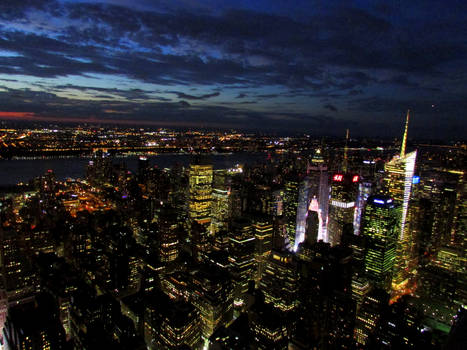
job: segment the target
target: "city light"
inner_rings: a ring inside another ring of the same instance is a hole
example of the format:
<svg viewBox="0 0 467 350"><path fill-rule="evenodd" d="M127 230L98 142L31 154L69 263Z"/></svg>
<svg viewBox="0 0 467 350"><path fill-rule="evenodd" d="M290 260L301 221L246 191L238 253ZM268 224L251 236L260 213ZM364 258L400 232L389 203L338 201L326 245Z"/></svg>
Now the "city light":
<svg viewBox="0 0 467 350"><path fill-rule="evenodd" d="M149 1L145 0L1 1L0 9L0 349L62 349L207 350L230 349L287 350L466 349L467 315L467 144L465 129L467 102L467 1L321 1Z"/></svg>

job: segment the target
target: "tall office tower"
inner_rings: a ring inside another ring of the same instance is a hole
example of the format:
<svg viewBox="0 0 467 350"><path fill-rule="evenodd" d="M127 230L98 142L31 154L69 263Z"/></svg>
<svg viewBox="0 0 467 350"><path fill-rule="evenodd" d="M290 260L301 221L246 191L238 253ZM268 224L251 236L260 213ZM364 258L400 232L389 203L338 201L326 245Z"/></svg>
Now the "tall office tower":
<svg viewBox="0 0 467 350"><path fill-rule="evenodd" d="M67 336L71 336L69 311L72 294L78 289L78 274L76 270L72 269L71 265L66 263L63 258L58 258L55 254L39 255L36 261L39 271L41 289L47 291L57 303L59 311L59 318Z"/></svg>
<svg viewBox="0 0 467 350"><path fill-rule="evenodd" d="M105 243L102 248L102 256L103 264L99 270L100 273L96 279L96 283L102 288L110 290L115 290L129 292L133 292L137 290L140 282L139 267L141 263L137 255L135 242L130 229L126 227L113 227L108 232Z"/></svg>
<svg viewBox="0 0 467 350"><path fill-rule="evenodd" d="M306 227L308 212L310 201L310 178L305 178L300 183L299 189L297 210L296 219L295 240L294 238L293 251L296 252L299 244L305 240L305 235Z"/></svg>
<svg viewBox="0 0 467 350"><path fill-rule="evenodd" d="M365 265L365 271L367 276L375 287L381 288L389 292L391 288L392 275L394 264L398 234L398 227L400 216L400 208L396 207L392 199L385 196L371 196L368 200L363 217L362 224L362 234L366 240Z"/></svg>
<svg viewBox="0 0 467 350"><path fill-rule="evenodd" d="M168 207L163 207L157 221L158 230L157 232L158 254L160 262L169 262L177 259L179 252L179 232L180 234L176 210L172 208Z"/></svg>
<svg viewBox="0 0 467 350"><path fill-rule="evenodd" d="M30 261L24 253L20 245L18 232L14 229L4 228L0 228L0 262L1 276L3 276L4 284L9 302L21 302L32 297L39 287L38 284L36 271Z"/></svg>
<svg viewBox="0 0 467 350"><path fill-rule="evenodd" d="M423 307L421 309L426 317L436 322L439 326L448 328L451 325L452 319L461 304L465 304L465 298L462 298L462 293L465 293L465 286L462 282L463 273L459 273L446 268L446 267L441 261L435 261L419 268L417 275L417 288L414 294L417 299L417 303ZM440 250L447 255L451 255L456 250L446 251ZM451 256L449 260L455 257Z"/></svg>
<svg viewBox="0 0 467 350"><path fill-rule="evenodd" d="M229 189L213 188L212 197L211 223L210 231L214 235L223 230L227 228L230 217L230 193Z"/></svg>
<svg viewBox="0 0 467 350"><path fill-rule="evenodd" d="M74 266L78 270L86 267L91 259L92 250L91 247L95 246L95 243L103 244L103 236L95 234L95 231L89 223L90 219L88 213L85 211L80 211L77 216L77 220L69 225L69 239L68 246L65 250L65 256Z"/></svg>
<svg viewBox="0 0 467 350"><path fill-rule="evenodd" d="M359 175L347 173L343 174L337 173L332 176L331 191L331 199L329 208L328 235L330 245L336 245L340 244L344 228L347 225L353 225L359 184L360 179Z"/></svg>
<svg viewBox="0 0 467 350"><path fill-rule="evenodd" d="M284 208L283 201L283 196L284 198L283 190L276 190L272 192L272 203L271 214L274 216L282 216L283 214L283 206Z"/></svg>
<svg viewBox="0 0 467 350"><path fill-rule="evenodd" d="M200 317L198 311L189 303L182 301L175 301L171 299L163 293L156 293L149 301L151 302L145 307L144 324L144 331L145 341L149 349L174 349L186 346L189 348L199 348L201 344Z"/></svg>
<svg viewBox="0 0 467 350"><path fill-rule="evenodd" d="M358 276L356 278L352 278L352 298L356 303L356 311L358 312L359 309L363 301L368 294L371 290L372 288L368 280L368 279Z"/></svg>
<svg viewBox="0 0 467 350"><path fill-rule="evenodd" d="M238 305L243 305L243 296L248 290L248 282L254 278L255 260L255 232L250 220L244 220L237 219L232 225L230 237L230 242L229 261L232 266L232 274L234 286L234 302Z"/></svg>
<svg viewBox="0 0 467 350"><path fill-rule="evenodd" d="M361 181L359 185L355 211L353 226L354 230L354 235L359 235L360 233L362 215L368 199L372 192L373 183L369 181Z"/></svg>
<svg viewBox="0 0 467 350"><path fill-rule="evenodd" d="M5 337L5 341L4 345L6 349L34 350L61 349L66 348L65 333L58 318L58 311L52 300L47 302L48 306L41 302L37 307L35 302L31 301L27 303L18 305L14 304L9 308L4 330Z"/></svg>
<svg viewBox="0 0 467 350"><path fill-rule="evenodd" d="M410 281L417 264L416 259L415 245L416 240L409 229L408 222L409 204L411 196L417 151L406 154L407 131L409 123L410 111L408 111L406 121L405 128L400 155L396 156L389 162L385 164L384 193L393 199L395 203L401 207L401 217L398 232L398 240L392 285L392 289L394 296L405 294L408 290Z"/></svg>
<svg viewBox="0 0 467 350"><path fill-rule="evenodd" d="M191 246L192 255L196 259L201 259L201 253L208 249L207 242L207 238L211 221L212 191L213 170L212 165L204 164L198 159L195 163L190 165L188 178L189 184L188 213L187 229L188 233L188 241Z"/></svg>
<svg viewBox="0 0 467 350"><path fill-rule="evenodd" d="M454 218L456 210L457 182L454 174L431 171L423 172L423 177L414 177L413 185L415 190L414 195L417 205L417 210L412 215L411 227L415 227L418 233L419 249L419 264L425 265L434 258L442 247L451 243L451 233L454 226Z"/></svg>
<svg viewBox="0 0 467 350"><path fill-rule="evenodd" d="M456 199L454 210L454 223L453 227L451 231L451 244L455 245L458 244L465 253L467 250L467 173L464 169L463 171L448 171L458 176L457 180Z"/></svg>
<svg viewBox="0 0 467 350"><path fill-rule="evenodd" d="M253 348L263 350L275 349L280 350L288 350L288 343L290 335L290 331L287 326L288 325L288 321L280 311L270 304L266 304L257 300L251 311L249 316L250 320L250 328L253 334L254 341L253 344Z"/></svg>
<svg viewBox="0 0 467 350"><path fill-rule="evenodd" d="M317 239L328 243L327 225L329 202L329 191L327 167L322 156L322 150L318 148L307 168L307 175L310 185L309 195L310 199L310 203L309 210L318 213L319 226Z"/></svg>
<svg viewBox="0 0 467 350"><path fill-rule="evenodd" d="M264 293L266 303L270 303L276 308L282 311L292 311L298 306L298 295L297 297L298 284L297 265L292 254L288 252L272 251L269 256L266 268L264 273L263 278L260 282L260 288Z"/></svg>
<svg viewBox="0 0 467 350"><path fill-rule="evenodd" d="M352 299L351 288L351 250L341 246L331 247L329 243L315 242L308 246L306 241L300 247L299 262L298 262L300 278L299 283L298 298L300 303L297 312L298 316L297 329L295 340L306 345L302 348L310 348L319 347L319 344L332 344L331 348L345 348L352 335L355 313L355 303Z"/></svg>
<svg viewBox="0 0 467 350"><path fill-rule="evenodd" d="M209 225L211 221L210 214L211 214L212 196L212 190L213 170L212 165L204 164L191 164L189 168L189 219L203 225Z"/></svg>
<svg viewBox="0 0 467 350"><path fill-rule="evenodd" d="M268 214L274 211L274 200L272 196L272 192L271 187L262 183L254 183L252 182L245 184L246 189L244 207L244 211L248 213L259 213Z"/></svg>
<svg viewBox="0 0 467 350"><path fill-rule="evenodd" d="M232 195L230 180L226 171L227 170L214 170L212 196L211 219L210 233L215 235L220 231L227 229L228 223L232 215Z"/></svg>
<svg viewBox="0 0 467 350"><path fill-rule="evenodd" d="M365 297L358 312L357 313L354 334L354 338L357 343L363 346L367 345L369 339L368 339L378 326L381 318L385 310L388 308L389 296L384 290L378 289L374 289Z"/></svg>
<svg viewBox="0 0 467 350"><path fill-rule="evenodd" d="M310 244L314 242L317 242L320 226L319 216L318 212L314 211L309 211L306 219L305 236L305 241L309 242Z"/></svg>
<svg viewBox="0 0 467 350"><path fill-rule="evenodd" d="M108 153L103 153L102 151L98 151L93 153L93 159L89 161L89 163L86 169L86 178L93 184L103 184L112 182L114 176L112 166L112 159Z"/></svg>
<svg viewBox="0 0 467 350"><path fill-rule="evenodd" d="M284 197L284 214L286 222L286 247L290 250L292 250L294 246L296 233L296 227L297 211L299 199L299 180L297 176L294 176L285 182Z"/></svg>
<svg viewBox="0 0 467 350"><path fill-rule="evenodd" d="M267 262L268 257L271 252L272 248L272 243L273 229L272 220L266 217L262 218L259 217L254 219L253 225L255 237L255 249L256 271L254 278L257 286L259 285L259 282L263 277Z"/></svg>
<svg viewBox="0 0 467 350"><path fill-rule="evenodd" d="M318 212L312 211L308 211L307 223L306 234L304 242L300 243L300 244L297 250L297 255L301 261L312 261L313 248L316 242L319 227Z"/></svg>
<svg viewBox="0 0 467 350"><path fill-rule="evenodd" d="M188 186L188 178L186 173L183 167L179 164L175 164L170 170L170 175L169 179L171 188L169 199L169 203L175 208L178 215L179 222L185 222L187 217L187 211L186 209L189 195L186 190Z"/></svg>
<svg viewBox="0 0 467 350"><path fill-rule="evenodd" d="M138 180L140 184L142 184L146 182L148 178L148 174L150 169L150 162L148 158L144 156L140 156L138 159Z"/></svg>
<svg viewBox="0 0 467 350"><path fill-rule="evenodd" d="M205 340L209 338L214 332L218 328L223 325L230 323L233 315L233 297L232 282L230 274L226 273L224 269L212 264L203 264L198 270L191 272L189 284L191 284L191 302L199 311L201 319L201 332Z"/></svg>

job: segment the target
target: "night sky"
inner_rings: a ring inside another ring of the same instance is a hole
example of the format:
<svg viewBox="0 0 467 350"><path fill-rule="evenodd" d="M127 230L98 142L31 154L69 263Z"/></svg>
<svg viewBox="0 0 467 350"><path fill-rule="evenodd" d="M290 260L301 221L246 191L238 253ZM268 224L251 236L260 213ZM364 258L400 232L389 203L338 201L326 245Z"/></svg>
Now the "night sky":
<svg viewBox="0 0 467 350"><path fill-rule="evenodd" d="M95 1L35 0L0 0L0 118L11 120L114 122L130 125L231 128L286 132L302 132L317 135L344 135L346 127L355 136L391 137L401 134L406 110L413 110L410 136L421 138L465 138L467 102L467 0L374 0L370 1L256 0L215 1L211 0L117 0Z"/></svg>

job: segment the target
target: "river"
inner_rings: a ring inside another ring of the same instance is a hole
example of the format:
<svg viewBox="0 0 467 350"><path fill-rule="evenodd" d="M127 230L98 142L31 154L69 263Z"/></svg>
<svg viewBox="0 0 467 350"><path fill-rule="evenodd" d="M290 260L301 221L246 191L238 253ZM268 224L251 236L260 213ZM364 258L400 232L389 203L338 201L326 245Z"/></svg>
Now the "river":
<svg viewBox="0 0 467 350"><path fill-rule="evenodd" d="M75 179L84 177L87 165L92 158L86 158L75 157L71 158L28 159L0 160L0 186L5 186L14 185L23 182L25 183L34 177L41 176L49 170L53 170L58 180L62 180L69 178ZM244 164L251 165L266 160L267 153L234 153L232 154L218 154L210 156L214 169L220 169L233 167L237 164ZM151 165L161 168L170 167L177 163L187 166L190 162L191 156L187 154L162 154L148 157ZM130 170L137 171L138 156L131 156L129 157L118 157L114 158L114 162L125 162Z"/></svg>

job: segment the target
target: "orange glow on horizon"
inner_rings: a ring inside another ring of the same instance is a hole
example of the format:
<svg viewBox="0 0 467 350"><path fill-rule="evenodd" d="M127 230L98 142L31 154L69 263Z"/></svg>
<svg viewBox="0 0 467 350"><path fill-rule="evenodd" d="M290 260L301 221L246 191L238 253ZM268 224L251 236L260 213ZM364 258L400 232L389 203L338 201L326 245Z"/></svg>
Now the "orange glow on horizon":
<svg viewBox="0 0 467 350"><path fill-rule="evenodd" d="M35 113L31 112L18 112L4 111L0 111L0 118L12 119L21 118L27 119L28 118L33 118L35 117Z"/></svg>
<svg viewBox="0 0 467 350"><path fill-rule="evenodd" d="M137 118L133 119L122 119L118 118L114 119L110 118L102 118L94 116L84 117L71 117L43 116L39 115L34 112L22 112L0 111L0 120L19 120L43 122L70 123L108 124L124 125L128 125L132 126L137 125L145 125L163 127L165 126L170 127L175 127L179 126L186 127L199 127L199 123L195 121L172 121L140 119ZM215 123L210 123L210 127L219 127L234 128L239 125L229 123L225 124Z"/></svg>

